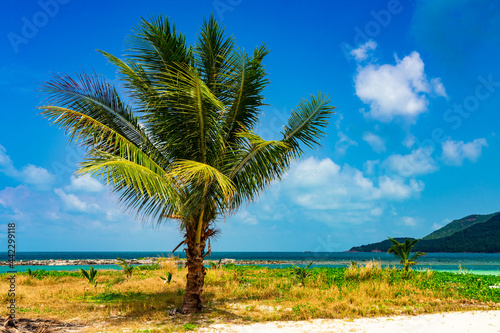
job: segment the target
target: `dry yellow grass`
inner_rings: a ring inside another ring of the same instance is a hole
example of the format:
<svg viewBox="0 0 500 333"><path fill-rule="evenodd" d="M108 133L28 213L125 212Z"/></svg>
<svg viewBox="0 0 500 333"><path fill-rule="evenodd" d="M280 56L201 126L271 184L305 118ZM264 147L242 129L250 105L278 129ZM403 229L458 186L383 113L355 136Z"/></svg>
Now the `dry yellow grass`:
<svg viewBox="0 0 500 333"><path fill-rule="evenodd" d="M161 263L161 269L136 271L129 280L124 279L120 271L99 271L97 288L90 287L81 276L49 276L38 279L19 274L17 278L17 317L51 319L82 322L88 326L84 331L91 332L104 331L108 332L119 331L124 327L141 332L160 332L183 331L220 321L249 321L294 320L317 318L349 318L398 314L415 314L481 308L499 308L499 304L462 297L451 282L442 292L437 289L422 288L419 283L433 279L433 272L415 272L408 278L401 278L401 272L391 269L382 269L378 263L370 263L361 267L352 266L345 270L315 270L303 287L289 270L273 270L266 268L230 268L208 269L204 294L208 310L202 314L190 315L169 315L169 311L181 307L186 273L184 268L178 269L167 260ZM173 274L172 283L166 284L161 278L167 270ZM7 286L6 280L2 279L0 286L4 291ZM7 303L7 295L1 295L2 301ZM1 316L7 315L4 307Z"/></svg>

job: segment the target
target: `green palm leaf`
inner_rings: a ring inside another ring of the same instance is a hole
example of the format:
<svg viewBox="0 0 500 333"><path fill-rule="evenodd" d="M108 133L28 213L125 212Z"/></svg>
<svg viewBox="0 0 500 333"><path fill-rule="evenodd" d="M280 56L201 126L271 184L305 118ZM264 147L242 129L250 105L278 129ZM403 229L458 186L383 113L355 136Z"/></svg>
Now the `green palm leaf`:
<svg viewBox="0 0 500 333"><path fill-rule="evenodd" d="M310 148L319 145L319 141L326 134L323 129L327 128L329 116L334 108L328 104L331 102L327 95L319 94L317 97L311 95L310 100L301 100L298 106L293 111L283 133L284 138L284 142L289 143L299 157L302 153L299 143L303 143Z"/></svg>
<svg viewBox="0 0 500 333"><path fill-rule="evenodd" d="M192 51L187 45L184 36L176 31L175 26L169 22L168 18L158 17L152 17L148 20L142 19L141 23L134 29L135 34L129 37L127 41L128 48L126 57L144 68L153 79L156 74L164 71L166 67L170 65L174 62L183 63L192 63L193 59Z"/></svg>
<svg viewBox="0 0 500 333"><path fill-rule="evenodd" d="M392 238L388 237L393 244L388 251L389 254L393 254L400 259L401 266L402 264L406 273L409 269L409 268L417 263L416 260L420 257L426 255L426 253L418 252L411 255L412 247L421 239L412 240L408 238L403 243L399 243L399 242Z"/></svg>
<svg viewBox="0 0 500 333"><path fill-rule="evenodd" d="M233 37L226 37L224 30L217 22L213 13L208 20L204 20L195 49L195 65L200 71L203 80L209 89L219 96L224 94L225 86L225 74L230 73L231 69L231 65L228 61L235 47L235 41Z"/></svg>
<svg viewBox="0 0 500 333"><path fill-rule="evenodd" d="M292 159L292 154L288 145L282 141L272 140L268 141L263 139L256 134L251 133L239 133L238 137L242 139L238 150L234 150L228 159L224 164L230 167L228 171L230 178L238 189L238 193L232 203L233 210L238 208L243 202L253 200L256 195L267 187L274 180L279 180L283 174L287 171Z"/></svg>
<svg viewBox="0 0 500 333"><path fill-rule="evenodd" d="M263 44L255 49L253 57L247 56L243 51L235 52L230 59L232 65L232 69L230 73L226 75L228 88L227 93L228 97L224 99L229 106L224 125L228 141L233 142L236 134L248 128L252 128L258 123L258 117L261 112L259 108L263 105L263 99L262 92L269 82L265 75L266 75L262 62L263 59L269 52Z"/></svg>
<svg viewBox="0 0 500 333"><path fill-rule="evenodd" d="M54 75L53 79L42 86L42 91L47 93L46 105L56 105L70 109L74 109L104 124L136 144L139 145L142 140L142 132L138 124L138 118L133 116L131 108L124 103L119 96L115 88L106 82L101 76L95 75L77 74L75 79L68 76Z"/></svg>

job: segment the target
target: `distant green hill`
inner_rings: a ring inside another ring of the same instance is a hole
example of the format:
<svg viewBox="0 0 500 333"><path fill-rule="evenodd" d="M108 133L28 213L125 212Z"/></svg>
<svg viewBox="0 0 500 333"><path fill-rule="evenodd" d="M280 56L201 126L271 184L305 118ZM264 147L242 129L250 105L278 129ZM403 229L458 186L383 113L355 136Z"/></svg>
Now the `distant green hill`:
<svg viewBox="0 0 500 333"><path fill-rule="evenodd" d="M415 245L414 251L431 252L500 252L500 213L486 215L471 215L461 219L453 221L444 227L436 231L425 237ZM392 244L388 239L381 242L350 248L354 252L386 252ZM405 237L395 238L400 242L405 241ZM447 235L442 237L439 235Z"/></svg>
<svg viewBox="0 0 500 333"><path fill-rule="evenodd" d="M476 224L485 222L498 213L499 212L491 214L485 215L470 215L461 219L455 220L451 222L445 226L441 228L422 238L422 240L428 240L442 238L450 236L457 232L468 228Z"/></svg>
<svg viewBox="0 0 500 333"><path fill-rule="evenodd" d="M375 243L353 247L348 251L350 252L387 252L390 247L392 246L392 242L388 239L383 241ZM408 238L412 239L413 240L415 238L407 237L395 237L394 239L399 242L403 242Z"/></svg>
<svg viewBox="0 0 500 333"><path fill-rule="evenodd" d="M497 214L485 222L475 224L467 228L457 232L450 236L437 239L426 240L422 240L415 245L415 251L434 252L487 252L489 253L500 252L500 214Z"/></svg>
<svg viewBox="0 0 500 333"><path fill-rule="evenodd" d="M358 247L354 247L350 249L350 252L387 252L390 247L392 246L392 242L388 239L381 242L364 245ZM403 242L405 241L407 237L396 237L395 240L399 242Z"/></svg>

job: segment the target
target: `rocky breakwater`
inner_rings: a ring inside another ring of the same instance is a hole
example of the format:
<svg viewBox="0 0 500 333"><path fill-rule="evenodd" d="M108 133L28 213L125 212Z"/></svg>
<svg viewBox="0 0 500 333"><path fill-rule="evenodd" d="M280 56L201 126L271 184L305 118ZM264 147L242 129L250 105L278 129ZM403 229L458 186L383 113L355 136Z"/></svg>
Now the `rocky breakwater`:
<svg viewBox="0 0 500 333"><path fill-rule="evenodd" d="M72 260L52 259L47 260L20 260L15 262L16 266L56 266L79 265L112 265L117 264L118 261L115 259L78 259ZM156 258L146 258L144 259L133 259L127 260L127 264L138 265L147 265L156 264L159 260ZM8 265L8 261L1 261L0 266L4 266Z"/></svg>
<svg viewBox="0 0 500 333"><path fill-rule="evenodd" d="M117 265L119 260L113 259L76 259L72 260L54 259L50 259L48 260L20 260L15 262L16 266L70 266L93 265L97 266L100 265ZM162 261L170 262L178 266L184 266L186 260L178 258L143 258L139 259L129 259L125 261L130 265L148 265L161 264ZM222 259L220 262L221 265L231 264L240 265L274 265L289 264L291 262L271 260L246 260ZM204 260L204 265L210 265L210 261L218 264L219 260ZM10 263L7 261L0 261L0 266L6 266Z"/></svg>
<svg viewBox="0 0 500 333"><path fill-rule="evenodd" d="M227 259L223 259L221 263L223 265L230 263L238 265L275 265L290 264L293 263L288 261L270 260L243 260ZM303 264L303 262L292 262L295 264ZM216 262L218 261L214 260L212 261ZM309 262L305 263L308 264Z"/></svg>

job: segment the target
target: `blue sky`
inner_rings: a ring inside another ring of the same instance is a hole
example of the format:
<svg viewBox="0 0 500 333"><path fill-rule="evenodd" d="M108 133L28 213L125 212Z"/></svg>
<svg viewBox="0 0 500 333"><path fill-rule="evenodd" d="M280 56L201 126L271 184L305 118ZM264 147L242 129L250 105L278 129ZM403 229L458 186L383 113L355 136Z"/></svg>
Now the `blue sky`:
<svg viewBox="0 0 500 333"><path fill-rule="evenodd" d="M125 214L108 188L90 178L75 178L73 174L83 152L68 144L63 132L51 126L38 114L43 98L37 89L53 73L98 72L117 85L115 70L95 49L100 49L118 56L123 54L124 40L141 18L159 14L167 15L192 44L204 18L212 12L247 52L264 41L271 51L265 62L271 84L265 90L266 104L258 131L265 138L275 137L300 99L321 91L329 94L337 112L332 118L322 149L306 151L306 156L294 164L284 180L275 184L257 200L219 224L222 234L213 245L213 251L344 251L353 246L378 241L390 236L422 237L450 221L470 214L500 212L500 179L498 172L500 141L497 133L500 120L500 5L497 1L457 0L415 1L269 1L226 0L204 1L109 1L43 0L7 3L0 14L0 108L2 115L0 138L0 219L3 229L0 244L5 244L6 223L16 221L18 251L171 251L182 238L174 223L156 228L142 225L131 215Z"/></svg>

